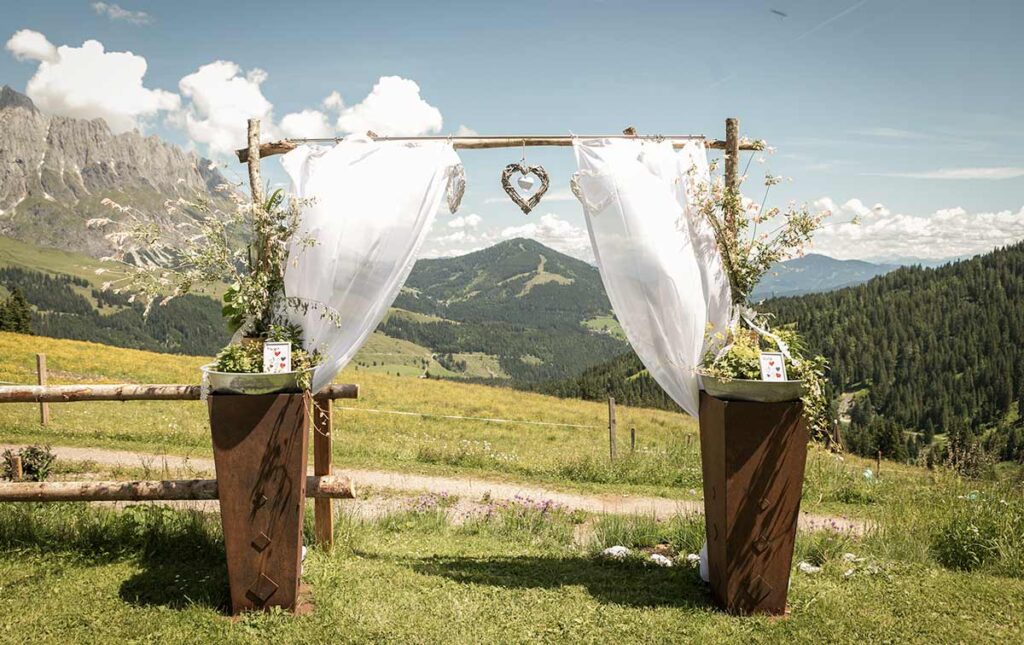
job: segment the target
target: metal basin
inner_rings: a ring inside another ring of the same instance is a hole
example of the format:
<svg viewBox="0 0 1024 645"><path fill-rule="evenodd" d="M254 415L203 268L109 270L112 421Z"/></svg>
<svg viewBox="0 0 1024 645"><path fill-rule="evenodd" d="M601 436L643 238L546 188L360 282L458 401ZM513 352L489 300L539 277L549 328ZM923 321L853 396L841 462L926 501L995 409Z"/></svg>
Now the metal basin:
<svg viewBox="0 0 1024 645"><path fill-rule="evenodd" d="M253 395L283 393L300 393L309 387L315 367L304 370L277 374L261 373L227 373L214 370L215 364L207 364L201 368L207 380L210 394L248 394ZM305 388L300 384L305 381Z"/></svg>
<svg viewBox="0 0 1024 645"><path fill-rule="evenodd" d="M770 403L792 401L800 399L804 392L804 381L800 380L780 381L766 381L742 379L735 379L725 380L712 376L700 375L704 390L710 395L720 399L739 401L748 401Z"/></svg>

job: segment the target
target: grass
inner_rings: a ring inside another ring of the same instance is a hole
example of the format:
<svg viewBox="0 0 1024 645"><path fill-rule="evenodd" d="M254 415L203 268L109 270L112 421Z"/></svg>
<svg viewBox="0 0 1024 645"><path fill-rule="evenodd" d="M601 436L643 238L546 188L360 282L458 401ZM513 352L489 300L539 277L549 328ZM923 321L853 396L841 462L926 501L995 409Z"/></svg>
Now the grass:
<svg viewBox="0 0 1024 645"><path fill-rule="evenodd" d="M716 610L696 572L681 559L671 568L654 567L638 556L617 563L594 555L608 541L642 547L666 540L682 554L698 543L700 520L682 517L660 525L638 518L597 518L593 542L581 544L572 536L585 518L528 505L509 505L458 526L445 521L437 507L403 510L372 521L341 515L335 548L330 554L313 548L306 560L304 581L312 585L315 612L310 616L250 615L234 622L224 617L227 595L222 545L216 517L152 507L133 507L121 512L75 505L0 505L0 639L21 642L385 642L448 643L513 642L850 642L1012 642L1024 628L1024 579L949 570L877 553L869 541L847 541L838 550L811 543L813 536L799 536L797 554L819 553L820 574L793 573L788 620L730 617ZM859 562L845 561L841 549L852 549Z"/></svg>
<svg viewBox="0 0 1024 645"><path fill-rule="evenodd" d="M35 245L0 235L0 266L12 266L52 274L67 274L85 279L98 288L104 280L96 274L96 269L107 266L95 259L84 255Z"/></svg>
<svg viewBox="0 0 1024 645"><path fill-rule="evenodd" d="M618 406L619 462L608 463L606 405L464 383L390 376L361 369L347 369L337 380L361 384L360 400L336 401L334 458L337 465L436 474L472 476L545 485L566 490L606 494L643 494L694 499L702 497L697 424L688 415ZM39 426L37 405L0 405L0 442L100 447L200 457L211 455L207 416L200 402L52 403L50 426ZM0 333L0 382L34 383L35 352L47 353L51 383L125 382L152 383L196 383L203 359L114 348L91 343ZM874 462L848 456L841 458L813 447L808 460L803 510L839 513L868 518L881 518L907 498L955 495L961 492L938 473L883 461L882 476L868 481L861 473ZM396 410L446 416L515 419L592 426L580 428L496 423L487 421L381 414L370 410ZM631 454L627 444L629 427L637 429L637 451Z"/></svg>
<svg viewBox="0 0 1024 645"><path fill-rule="evenodd" d="M732 618L715 611L694 570L681 560L669 570L649 565L643 553L660 543L681 556L698 550L704 534L701 518L588 517L539 502L491 503L486 512L455 526L446 518L447 498L428 497L408 508L371 521L341 516L335 552L312 551L305 566L317 609L313 616L297 618L273 614L226 621L223 552L216 518L150 506L120 511L77 505L0 505L0 641L144 642L367 642L652 641L765 642L816 641L1011 642L1024 630L1024 498L1019 483L966 481L947 471L883 462L881 472L865 477L873 462L811 448L803 494L804 510L839 512L874 520L863 537L831 530L799 534L795 558L822 567L818 574L793 573L790 619ZM476 385L398 377L361 370L344 372L338 380L360 382L361 400L337 402L335 456L337 464L418 472L471 475L605 494L640 493L699 498L701 489L696 423L681 414L619 407L619 428L637 427L638 451L619 444L620 461L607 463L606 406ZM52 425L40 428L35 405L0 405L0 442L95 446L208 457L210 448L206 417L200 402L51 405ZM196 382L201 358L170 356L85 343L0 333L0 381L32 383L35 351L47 352L52 382ZM375 414L373 408L473 417L525 419L595 426L570 428ZM616 543L638 550L623 562L609 562L595 554ZM158 464L142 464L142 473L123 471L124 476L160 476ZM59 476L74 478L85 467L58 463Z"/></svg>
<svg viewBox="0 0 1024 645"><path fill-rule="evenodd" d="M605 333L621 340L626 340L625 334L616 318L612 315L600 316L582 321L583 326L595 331Z"/></svg>

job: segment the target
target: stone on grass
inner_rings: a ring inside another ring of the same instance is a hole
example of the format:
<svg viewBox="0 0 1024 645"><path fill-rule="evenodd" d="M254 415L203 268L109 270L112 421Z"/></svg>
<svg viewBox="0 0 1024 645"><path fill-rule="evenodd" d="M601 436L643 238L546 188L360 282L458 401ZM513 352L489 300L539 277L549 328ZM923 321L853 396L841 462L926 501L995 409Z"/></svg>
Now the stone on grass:
<svg viewBox="0 0 1024 645"><path fill-rule="evenodd" d="M625 546L617 545L605 549L600 553L603 557L620 560L626 558L631 554L631 550Z"/></svg>
<svg viewBox="0 0 1024 645"><path fill-rule="evenodd" d="M649 560L653 563L659 566L665 567L669 567L673 566L673 561L669 558L661 554L657 553L650 554Z"/></svg>
<svg viewBox="0 0 1024 645"><path fill-rule="evenodd" d="M797 568L802 572L808 574L815 574L821 571L821 567L817 566L805 561L798 562Z"/></svg>

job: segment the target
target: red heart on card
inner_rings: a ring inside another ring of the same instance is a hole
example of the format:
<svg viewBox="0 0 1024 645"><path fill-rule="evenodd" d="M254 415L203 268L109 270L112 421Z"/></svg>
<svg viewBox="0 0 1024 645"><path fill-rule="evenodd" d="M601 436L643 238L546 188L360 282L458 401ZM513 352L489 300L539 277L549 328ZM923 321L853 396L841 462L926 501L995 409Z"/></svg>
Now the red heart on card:
<svg viewBox="0 0 1024 645"><path fill-rule="evenodd" d="M282 363L281 361L280 366L282 369L285 367L285 363L283 362Z"/></svg>
<svg viewBox="0 0 1024 645"><path fill-rule="evenodd" d="M275 357L280 356L280 350L274 350L274 353Z"/></svg>
<svg viewBox="0 0 1024 645"><path fill-rule="evenodd" d="M772 359L770 362L769 360L769 365L772 366L774 366L774 362Z"/></svg>

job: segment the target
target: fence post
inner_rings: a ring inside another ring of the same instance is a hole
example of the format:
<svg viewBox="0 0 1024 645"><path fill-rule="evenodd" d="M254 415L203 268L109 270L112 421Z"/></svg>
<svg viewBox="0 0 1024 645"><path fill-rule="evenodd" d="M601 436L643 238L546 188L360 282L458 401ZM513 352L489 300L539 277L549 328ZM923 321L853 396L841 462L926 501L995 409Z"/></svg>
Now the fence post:
<svg viewBox="0 0 1024 645"><path fill-rule="evenodd" d="M630 451L631 453L635 452L636 442L636 428L631 426L630 433Z"/></svg>
<svg viewBox="0 0 1024 645"><path fill-rule="evenodd" d="M37 377L38 385L43 386L47 385L47 370L46 357L45 353L39 353L36 355L37 361ZM40 404L40 423L45 426L49 423L49 404L44 402Z"/></svg>
<svg viewBox="0 0 1024 645"><path fill-rule="evenodd" d="M882 451L878 450L877 454L876 465L876 471L875 475L876 477L880 476L880 468L882 456Z"/></svg>
<svg viewBox="0 0 1024 645"><path fill-rule="evenodd" d="M22 481L24 476L23 471L23 467L22 458L19 456L13 456L12 473L12 481L18 482Z"/></svg>
<svg viewBox="0 0 1024 645"><path fill-rule="evenodd" d="M614 397L609 397L608 402L608 408L609 420L608 424L609 432L609 441L610 461L614 462L617 457L616 424L616 416L615 401Z"/></svg>
<svg viewBox="0 0 1024 645"><path fill-rule="evenodd" d="M325 397L315 397L314 402L313 439L314 475L330 475L332 470L332 446L333 402ZM314 532L317 543L323 548L329 550L333 545L333 500L317 498L314 501Z"/></svg>

